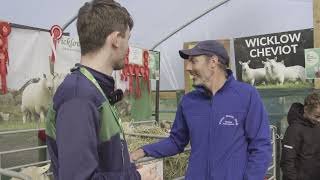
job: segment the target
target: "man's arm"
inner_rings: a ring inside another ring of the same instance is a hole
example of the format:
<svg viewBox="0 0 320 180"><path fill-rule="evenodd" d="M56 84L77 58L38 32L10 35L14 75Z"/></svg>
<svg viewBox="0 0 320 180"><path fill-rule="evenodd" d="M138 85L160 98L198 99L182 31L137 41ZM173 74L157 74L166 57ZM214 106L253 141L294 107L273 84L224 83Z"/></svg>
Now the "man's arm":
<svg viewBox="0 0 320 180"><path fill-rule="evenodd" d="M295 162L296 160L297 154L297 150L300 144L300 139L298 135L298 128L295 126L289 126L286 131L285 135L284 135L282 151L281 161L280 165L283 173L283 176L288 180L296 180L297 178L297 171Z"/></svg>
<svg viewBox="0 0 320 180"><path fill-rule="evenodd" d="M64 180L66 179L71 180L106 180L110 179L110 175L106 173L99 171L99 162L98 149L97 149L99 142L99 133L99 112L93 103L84 99L77 98L68 101L61 105L57 113L56 128L56 141L58 148L59 170L58 168L59 179ZM137 172L137 176L136 179L140 178Z"/></svg>
<svg viewBox="0 0 320 180"><path fill-rule="evenodd" d="M172 127L169 137L156 143L146 145L142 147L143 151L141 149L137 151L136 152L140 151L141 155L135 156L135 152L131 154L132 160L136 160L146 155L158 158L162 157L171 156L176 154L182 152L189 141L189 134L188 129L183 113L181 103L178 107L176 114L175 120Z"/></svg>
<svg viewBox="0 0 320 180"><path fill-rule="evenodd" d="M264 179L269 164L272 156L272 151L270 131L268 116L258 92L254 89L251 93L251 98L248 112L245 124L245 131L248 142L248 161L244 179L249 180L253 180Z"/></svg>

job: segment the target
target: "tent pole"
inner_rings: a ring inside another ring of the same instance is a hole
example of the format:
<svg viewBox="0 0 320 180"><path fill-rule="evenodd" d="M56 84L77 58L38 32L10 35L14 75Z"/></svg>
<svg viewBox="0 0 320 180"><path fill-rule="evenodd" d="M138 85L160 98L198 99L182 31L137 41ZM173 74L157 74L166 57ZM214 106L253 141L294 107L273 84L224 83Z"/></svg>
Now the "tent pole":
<svg viewBox="0 0 320 180"><path fill-rule="evenodd" d="M160 124L159 112L160 98L160 74L161 64L159 61L159 74L157 79L156 80L156 97L155 112L155 119L158 125ZM161 52L159 52L159 59L161 56ZM161 62L161 59L160 60Z"/></svg>
<svg viewBox="0 0 320 180"><path fill-rule="evenodd" d="M230 0L224 0L222 1L221 1L215 4L215 5L204 12L190 21L188 22L187 22L181 26L171 33L166 36L166 37L162 39L151 48L151 50L154 50L156 48L165 41L178 32L186 27L190 24L199 19L213 10L224 4Z"/></svg>
<svg viewBox="0 0 320 180"><path fill-rule="evenodd" d="M73 16L72 17L68 22L67 20L67 24L66 22L62 27L63 32L71 23L77 19L78 14L76 14Z"/></svg>
<svg viewBox="0 0 320 180"><path fill-rule="evenodd" d="M46 32L50 32L50 30L48 29L46 29L35 27L23 25L20 24L10 23L10 26L14 28L25 29L30 30L41 31ZM70 34L71 33L64 32L63 35L69 36Z"/></svg>
<svg viewBox="0 0 320 180"><path fill-rule="evenodd" d="M152 51L165 41L178 32L190 24L202 17L216 8L220 6L229 1L230 0L224 0L216 4L212 7L207 10L203 13L196 17L192 20L186 23L168 35L164 38L162 39L151 48ZM160 98L159 93L160 95L160 79L159 79L157 80L156 81L156 99L155 116L156 122L159 123L159 108Z"/></svg>

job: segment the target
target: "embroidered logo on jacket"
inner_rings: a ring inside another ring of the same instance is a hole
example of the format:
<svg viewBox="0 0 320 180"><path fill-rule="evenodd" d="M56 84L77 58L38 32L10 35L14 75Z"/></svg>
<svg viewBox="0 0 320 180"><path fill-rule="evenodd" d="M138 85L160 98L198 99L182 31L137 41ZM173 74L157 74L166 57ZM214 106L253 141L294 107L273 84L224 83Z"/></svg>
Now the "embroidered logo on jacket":
<svg viewBox="0 0 320 180"><path fill-rule="evenodd" d="M238 121L234 116L230 115L226 115L220 119L219 124L219 125L232 126L236 126L238 125Z"/></svg>

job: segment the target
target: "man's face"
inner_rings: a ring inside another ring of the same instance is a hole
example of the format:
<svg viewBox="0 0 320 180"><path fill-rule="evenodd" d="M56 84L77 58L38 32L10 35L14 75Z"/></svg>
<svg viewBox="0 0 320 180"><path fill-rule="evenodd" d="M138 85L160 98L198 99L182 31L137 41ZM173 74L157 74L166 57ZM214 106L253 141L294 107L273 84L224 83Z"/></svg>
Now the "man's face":
<svg viewBox="0 0 320 180"><path fill-rule="evenodd" d="M311 110L305 109L304 116L306 118L314 122L319 123L320 123L320 106L317 106L317 107Z"/></svg>
<svg viewBox="0 0 320 180"><path fill-rule="evenodd" d="M204 55L199 55L201 56L191 56L188 61L187 59L186 69L190 74L193 80L193 85L199 86L197 85L202 85L208 88L210 88L210 79L211 79L213 75L213 71L211 67L211 59L208 59L208 57Z"/></svg>
<svg viewBox="0 0 320 180"><path fill-rule="evenodd" d="M113 69L116 70L120 70L124 68L125 58L128 51L129 45L130 32L129 27L126 32L124 37L119 37L119 42L120 40L119 47L117 49L117 56L113 64Z"/></svg>

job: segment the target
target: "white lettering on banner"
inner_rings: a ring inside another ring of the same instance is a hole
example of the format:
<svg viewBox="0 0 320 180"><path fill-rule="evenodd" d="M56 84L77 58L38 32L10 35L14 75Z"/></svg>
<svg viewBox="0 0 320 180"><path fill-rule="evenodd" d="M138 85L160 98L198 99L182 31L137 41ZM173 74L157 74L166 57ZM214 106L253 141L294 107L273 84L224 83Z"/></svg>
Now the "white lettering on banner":
<svg viewBox="0 0 320 180"><path fill-rule="evenodd" d="M280 55L284 55L292 53L296 53L298 45L297 42L299 42L301 38L301 32L297 33L289 34L283 34L279 36L276 35L272 36L263 37L246 39L245 42L248 48L254 48L249 51L251 58L262 57L267 57ZM279 45L275 47L269 47L275 45ZM289 43L295 43L293 44L287 44ZM283 44L285 45L280 45Z"/></svg>
<svg viewBox="0 0 320 180"><path fill-rule="evenodd" d="M275 36L270 36L266 37L256 38L246 39L245 42L248 48L249 47L253 47L251 48L262 46L269 46L273 45L284 44L289 43L289 41L292 43L299 42L301 37L301 31L300 33L288 34L284 34L279 37L280 36L273 35Z"/></svg>
<svg viewBox="0 0 320 180"><path fill-rule="evenodd" d="M261 41L266 40L268 39L266 37L262 37L260 41L260 43L262 46L266 46L267 45L267 41L263 43L263 42Z"/></svg>
<svg viewBox="0 0 320 180"><path fill-rule="evenodd" d="M278 46L274 47L270 47L254 49L250 50L250 55L252 58L259 57L264 57L264 56L268 57L273 56L286 54L295 53L297 52L297 48L298 44L291 44L293 45Z"/></svg>
<svg viewBox="0 0 320 180"><path fill-rule="evenodd" d="M281 35L280 38L281 43L288 43L289 39L290 38L286 35ZM285 38L286 38L286 39L285 40Z"/></svg>
<svg viewBox="0 0 320 180"><path fill-rule="evenodd" d="M80 51L80 44L79 40L73 38L67 37L64 36L64 37L59 40L58 42L59 46L60 44L64 50L77 51L81 52Z"/></svg>

